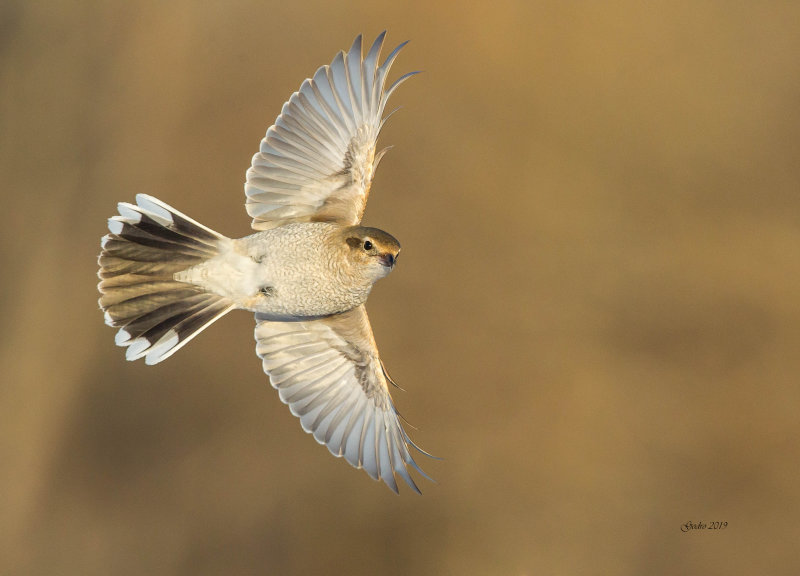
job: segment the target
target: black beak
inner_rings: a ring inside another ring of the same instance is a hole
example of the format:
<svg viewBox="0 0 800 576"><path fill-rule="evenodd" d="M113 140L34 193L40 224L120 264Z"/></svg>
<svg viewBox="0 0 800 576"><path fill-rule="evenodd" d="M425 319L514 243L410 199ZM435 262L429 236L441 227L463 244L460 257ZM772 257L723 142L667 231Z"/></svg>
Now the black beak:
<svg viewBox="0 0 800 576"><path fill-rule="evenodd" d="M382 265L391 268L393 267L396 261L396 257L389 253L380 255Z"/></svg>

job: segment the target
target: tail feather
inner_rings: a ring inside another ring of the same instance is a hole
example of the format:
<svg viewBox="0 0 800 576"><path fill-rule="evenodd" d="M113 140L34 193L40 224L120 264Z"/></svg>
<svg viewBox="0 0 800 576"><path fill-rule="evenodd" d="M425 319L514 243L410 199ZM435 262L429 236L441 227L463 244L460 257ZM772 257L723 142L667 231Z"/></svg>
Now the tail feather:
<svg viewBox="0 0 800 576"><path fill-rule="evenodd" d="M130 324L138 319L152 317L164 320L173 315L208 299L209 295L190 288L183 288L160 292L150 292L134 296L109 307L105 313L106 322L111 326L126 325Z"/></svg>
<svg viewBox="0 0 800 576"><path fill-rule="evenodd" d="M136 195L137 205L125 203L118 204L119 215L108 220L110 233L101 240L102 251L98 259L101 296L99 302L108 325L120 328L115 338L117 345L127 347L126 358L132 360L144 357L147 364L154 364L170 356L209 325L235 307L232 301L191 284L175 280L174 275L215 256L228 239L156 199L145 195Z"/></svg>
<svg viewBox="0 0 800 576"><path fill-rule="evenodd" d="M165 225L154 219L143 210L139 212L132 210L133 206L126 203L119 203L118 208L121 215L112 217L108 221L108 227L111 233L110 239L122 238L134 241L140 246L163 250L176 249L187 252L191 255L200 255L211 256L217 252L217 242L212 243L204 238L194 237L187 232L180 232ZM122 217L123 213L132 215ZM131 216L135 214L138 219Z"/></svg>
<svg viewBox="0 0 800 576"><path fill-rule="evenodd" d="M137 255L133 254L123 258L103 252L97 261L101 268L101 279L110 275L116 276L122 274L133 273L150 276L160 276L169 277L176 272L186 268L187 258L175 259L175 254L165 251L164 257L166 261L153 261L146 259L139 260ZM203 261L199 257L196 262Z"/></svg>
<svg viewBox="0 0 800 576"><path fill-rule="evenodd" d="M177 244L162 243L157 247L147 246L141 243L133 243L128 239L110 234L105 236L102 245L104 251L118 258L133 258L142 262L148 261L157 262L171 261L187 257L204 257L207 253Z"/></svg>
<svg viewBox="0 0 800 576"><path fill-rule="evenodd" d="M104 280L98 285L102 295L99 300L100 306L105 310L113 305L120 304L148 294L154 294L187 289L186 284L175 281L157 281L151 280L146 277L129 274L123 274L116 277ZM109 280L115 280L122 279L128 280L123 283L112 284Z"/></svg>
<svg viewBox="0 0 800 576"><path fill-rule="evenodd" d="M119 331L115 340L118 345L127 346L126 359L133 360L144 357L147 364L153 364L162 361L173 354L206 327L232 309L232 305L222 299L212 300L207 297L200 299L194 299L194 304L184 302L166 306L136 320ZM131 335L139 333L134 339Z"/></svg>

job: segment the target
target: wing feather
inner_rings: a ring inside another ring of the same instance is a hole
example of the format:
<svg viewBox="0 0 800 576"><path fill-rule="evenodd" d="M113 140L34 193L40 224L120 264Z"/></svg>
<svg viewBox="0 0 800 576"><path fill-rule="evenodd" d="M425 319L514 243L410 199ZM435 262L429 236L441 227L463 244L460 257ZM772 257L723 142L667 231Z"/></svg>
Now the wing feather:
<svg viewBox="0 0 800 576"><path fill-rule="evenodd" d="M361 460L362 432L367 413L366 406L367 402L366 397L362 395L359 400L352 414L344 433L345 450L344 455L345 459L353 466L357 468L361 468Z"/></svg>
<svg viewBox="0 0 800 576"><path fill-rule="evenodd" d="M342 444L346 436L345 432L349 421L355 409L358 399L359 390L355 387L351 387L346 400L342 401L341 408L329 425L329 429L324 442L335 456L341 456L343 448Z"/></svg>
<svg viewBox="0 0 800 576"><path fill-rule="evenodd" d="M388 441L386 431L388 424L384 418L377 419L376 424L376 428L378 428L378 434L377 438L378 446L378 454L380 458L380 474L382 481L386 483L393 491L397 492L398 488L395 479L391 457L390 447Z"/></svg>
<svg viewBox="0 0 800 576"><path fill-rule="evenodd" d="M369 406L365 417L365 421L361 431L360 446L360 452L359 456L361 464L365 471L374 479L378 480L378 463L375 436L375 428L374 424L375 406Z"/></svg>
<svg viewBox="0 0 800 576"><path fill-rule="evenodd" d="M363 468L372 478L381 480L397 492L396 476L401 477L413 490L419 491L409 472L409 467L420 470L409 450L409 441L390 397L387 382L374 341L366 312L362 306L343 314L309 321L283 322L270 321L256 314L256 350L273 387L277 389L281 399L300 420L304 430L312 434L319 443L326 445L331 453L338 457L342 456L353 466Z"/></svg>
<svg viewBox="0 0 800 576"><path fill-rule="evenodd" d="M364 57L362 51L362 39L359 35L347 52L339 52L330 64L320 67L311 78L305 80L282 108L281 113L262 140L259 152L253 157L245 182L246 207L254 229L263 230L291 222L328 221L352 226L360 222L380 155L376 155L376 142L385 119L383 114L387 100L395 88L410 75L406 74L385 90L387 74L404 43L393 50L382 65L378 61L385 37L385 32L378 36Z"/></svg>
<svg viewBox="0 0 800 576"><path fill-rule="evenodd" d="M345 58L349 82L348 87L352 104L353 102L354 118L356 124L361 124L364 120L361 67L362 57L361 37L359 34L354 41Z"/></svg>

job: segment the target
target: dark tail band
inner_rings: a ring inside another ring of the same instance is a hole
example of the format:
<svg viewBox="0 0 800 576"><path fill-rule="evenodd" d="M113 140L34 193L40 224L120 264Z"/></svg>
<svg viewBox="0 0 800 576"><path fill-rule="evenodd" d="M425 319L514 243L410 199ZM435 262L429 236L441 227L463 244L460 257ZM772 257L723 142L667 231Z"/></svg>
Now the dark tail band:
<svg viewBox="0 0 800 576"><path fill-rule="evenodd" d="M174 275L216 255L221 244L231 241L155 198L141 194L136 197L137 204L122 203L118 205L119 215L109 219L108 225L110 233L101 240L102 251L98 259L101 297L99 303L104 312L106 324L120 328L115 339L117 345L127 347L126 358L131 361L144 357L147 364L154 364L169 357L205 328L235 307L231 301L193 285L174 280Z"/></svg>

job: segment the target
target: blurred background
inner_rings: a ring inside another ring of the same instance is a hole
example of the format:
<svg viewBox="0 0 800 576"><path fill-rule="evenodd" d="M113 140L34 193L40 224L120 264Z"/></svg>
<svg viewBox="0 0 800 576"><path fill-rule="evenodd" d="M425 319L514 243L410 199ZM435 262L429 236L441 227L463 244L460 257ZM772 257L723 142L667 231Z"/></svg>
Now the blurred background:
<svg viewBox="0 0 800 576"><path fill-rule="evenodd" d="M0 573L37 575L372 574L672 574L699 571L730 574L797 574L800 569L800 385L800 7L797 3L496 1L491 3L405 2L4 1L0 6L0 174L2 178L0 396ZM414 441L445 460L420 460L437 485L421 480L422 498L404 490L399 497L314 443L270 387L254 352L252 315L232 312L161 366L126 362L97 306L96 255L115 204L148 192L230 237L250 234L243 193L244 173L267 127L299 84L362 32L368 44L386 27L390 46L409 39L391 74L423 70L392 97L403 109L387 124L380 143L396 145L380 166L364 221L400 238L404 255L396 271L374 289L368 307L384 362L406 392L393 392L400 411L416 426ZM685 522L728 522L725 530L680 531Z"/></svg>

